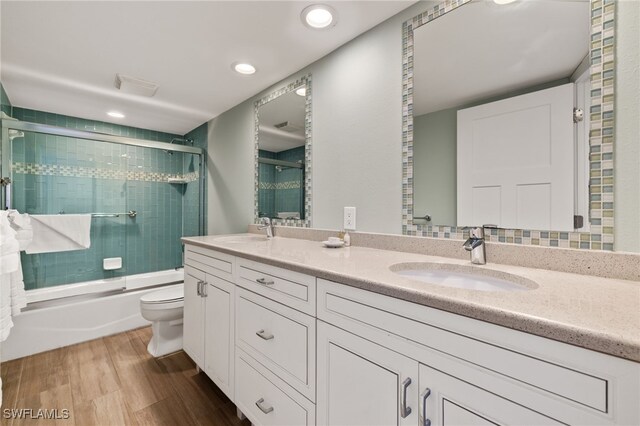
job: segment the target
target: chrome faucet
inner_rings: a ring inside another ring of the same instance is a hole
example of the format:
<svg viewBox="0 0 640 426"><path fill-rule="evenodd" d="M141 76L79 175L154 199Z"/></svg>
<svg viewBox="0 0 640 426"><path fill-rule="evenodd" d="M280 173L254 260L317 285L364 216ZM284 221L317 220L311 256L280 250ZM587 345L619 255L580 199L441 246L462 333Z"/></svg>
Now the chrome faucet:
<svg viewBox="0 0 640 426"><path fill-rule="evenodd" d="M470 236L463 245L464 249L470 252L471 262L473 264L483 265L486 264L486 253L484 231L484 226L480 227L475 227L469 228ZM494 227L490 225L486 225L486 227Z"/></svg>
<svg viewBox="0 0 640 426"><path fill-rule="evenodd" d="M264 217L260 220L263 225L258 225L258 230L266 230L266 235L268 239L273 237L273 226L269 217Z"/></svg>

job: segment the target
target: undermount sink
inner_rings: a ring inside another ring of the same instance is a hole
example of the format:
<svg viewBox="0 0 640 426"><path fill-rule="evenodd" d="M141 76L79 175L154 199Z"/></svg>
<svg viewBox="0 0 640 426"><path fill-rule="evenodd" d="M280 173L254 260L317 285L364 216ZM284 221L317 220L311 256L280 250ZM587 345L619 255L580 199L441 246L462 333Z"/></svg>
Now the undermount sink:
<svg viewBox="0 0 640 426"><path fill-rule="evenodd" d="M390 266L391 271L406 278L435 285L481 291L525 291L534 289L538 287L536 283L528 279L511 274L487 269L463 265L431 263L404 263Z"/></svg>
<svg viewBox="0 0 640 426"><path fill-rule="evenodd" d="M226 243L243 243L262 242L266 242L268 238L264 235L231 235L229 236L225 236L217 238L216 237L216 241Z"/></svg>

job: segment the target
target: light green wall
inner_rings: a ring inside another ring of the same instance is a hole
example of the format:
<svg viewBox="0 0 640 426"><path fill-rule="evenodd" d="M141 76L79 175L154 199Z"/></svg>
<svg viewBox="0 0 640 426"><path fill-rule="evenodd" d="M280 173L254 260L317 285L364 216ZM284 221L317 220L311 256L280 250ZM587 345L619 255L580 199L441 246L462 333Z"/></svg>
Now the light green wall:
<svg viewBox="0 0 640 426"><path fill-rule="evenodd" d="M252 223L254 214L253 123L253 103L264 95L284 86L307 74L312 74L312 137L313 141L312 180L312 224L314 228L339 229L342 225L342 207L356 206L358 230L400 234L402 193L401 183L402 22L438 3L421 2L382 23L312 64L210 121L209 130L209 233L214 234L246 231L247 224Z"/></svg>
<svg viewBox="0 0 640 426"><path fill-rule="evenodd" d="M616 80L615 103L616 113L615 136L616 145L614 166L615 174L614 198L615 224L615 247L616 251L640 252L640 2L636 0L622 0L617 3L616 18L617 22L616 35Z"/></svg>
<svg viewBox="0 0 640 426"><path fill-rule="evenodd" d="M431 224L438 225L456 225L456 161L457 107L423 115L414 118L414 212L416 216L431 215L432 219Z"/></svg>
<svg viewBox="0 0 640 426"><path fill-rule="evenodd" d="M254 206L253 131L253 102L267 93L288 84L306 73L312 73L313 111L313 228L341 228L342 206L355 205L358 209L358 228L363 231L401 233L401 180L402 22L432 6L437 2L420 2L377 26L323 58L212 120L209 127L209 233L244 232L248 223L253 223ZM618 68L616 106L619 110L616 126L616 249L640 252L640 171L638 131L638 39L638 10L640 2L622 0L619 4L617 16Z"/></svg>

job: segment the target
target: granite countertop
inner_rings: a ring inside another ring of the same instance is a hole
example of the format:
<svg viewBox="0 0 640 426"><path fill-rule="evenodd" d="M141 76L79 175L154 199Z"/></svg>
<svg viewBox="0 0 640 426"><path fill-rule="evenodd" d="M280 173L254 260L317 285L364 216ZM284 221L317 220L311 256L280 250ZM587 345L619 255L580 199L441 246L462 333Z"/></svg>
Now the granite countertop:
<svg viewBox="0 0 640 426"><path fill-rule="evenodd" d="M448 264L447 268L462 270L470 265L469 260L463 260L354 246L346 248L330 249L315 241L277 237L270 240L245 242L219 242L220 236L182 238L183 242L307 274L480 320L630 360L640 362L640 282L606 278L491 263L474 267L485 271L485 275L507 278L517 276L522 285L537 287L524 291L481 291L447 287L420 282L397 275L391 270L392 266L402 263L422 262Z"/></svg>

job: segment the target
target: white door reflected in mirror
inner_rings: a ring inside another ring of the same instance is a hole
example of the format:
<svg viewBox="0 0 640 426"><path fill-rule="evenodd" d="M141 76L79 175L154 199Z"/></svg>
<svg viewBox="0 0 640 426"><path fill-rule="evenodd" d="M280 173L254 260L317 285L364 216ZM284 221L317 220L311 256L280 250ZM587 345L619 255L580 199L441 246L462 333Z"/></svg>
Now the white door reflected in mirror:
<svg viewBox="0 0 640 426"><path fill-rule="evenodd" d="M493 223L503 228L567 231L574 231L574 215L589 217L589 133L588 113L585 121L573 123L574 107L589 111L590 89L589 76L590 2L519 2L503 6L490 2L474 0L415 29L414 33L413 160L413 213L431 215L430 225L465 226ZM588 218L579 231L589 231Z"/></svg>

